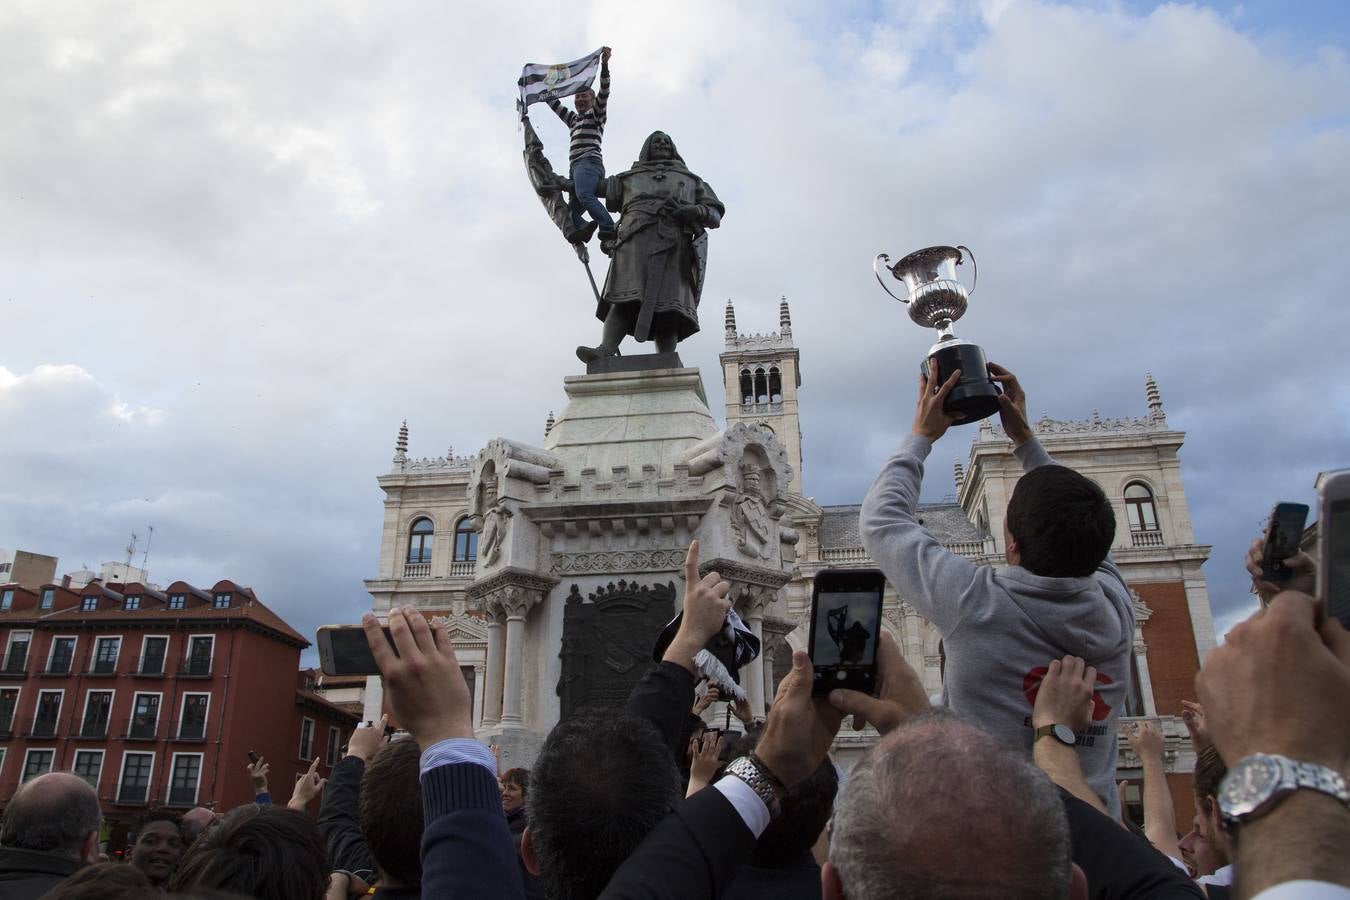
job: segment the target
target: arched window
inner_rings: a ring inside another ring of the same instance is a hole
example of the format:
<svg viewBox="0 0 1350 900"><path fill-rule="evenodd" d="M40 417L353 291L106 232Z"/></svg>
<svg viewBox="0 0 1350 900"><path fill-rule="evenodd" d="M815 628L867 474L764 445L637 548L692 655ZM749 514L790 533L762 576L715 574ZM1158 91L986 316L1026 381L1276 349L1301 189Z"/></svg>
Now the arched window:
<svg viewBox="0 0 1350 900"><path fill-rule="evenodd" d="M1132 532L1159 531L1157 512L1152 492L1144 484L1132 483L1126 487L1124 494L1129 527Z"/></svg>
<svg viewBox="0 0 1350 900"><path fill-rule="evenodd" d="M781 376L778 367L770 367L768 375L768 393L770 402L778 403L782 403L782 395Z"/></svg>
<svg viewBox="0 0 1350 900"><path fill-rule="evenodd" d="M476 560L477 552L478 535L473 529L473 525L470 517L463 517L457 524L455 530L454 551L453 560L459 562Z"/></svg>
<svg viewBox="0 0 1350 900"><path fill-rule="evenodd" d="M407 560L409 564L422 563L429 563L431 559L434 533L434 525L430 519L423 517L414 521L410 530L409 545Z"/></svg>
<svg viewBox="0 0 1350 900"><path fill-rule="evenodd" d="M743 405L752 405L754 402L754 392L752 376L750 370L747 368L741 370L739 380L741 396Z"/></svg>
<svg viewBox="0 0 1350 900"><path fill-rule="evenodd" d="M754 383L756 403L768 403L768 385L765 370L761 367L755 370Z"/></svg>

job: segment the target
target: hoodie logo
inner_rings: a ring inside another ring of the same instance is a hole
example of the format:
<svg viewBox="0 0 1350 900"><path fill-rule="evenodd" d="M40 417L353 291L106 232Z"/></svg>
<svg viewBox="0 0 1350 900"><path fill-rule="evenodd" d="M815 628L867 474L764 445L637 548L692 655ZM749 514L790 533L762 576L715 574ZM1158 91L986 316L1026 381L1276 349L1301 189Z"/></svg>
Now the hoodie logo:
<svg viewBox="0 0 1350 900"><path fill-rule="evenodd" d="M1024 678L1023 685L1023 691L1029 704L1033 707L1042 681L1048 670L1048 666L1039 666L1029 671ZM1093 711L1092 718L1095 723L1103 721L1110 715L1111 707L1104 701L1099 692L1094 690L1092 697L1093 703ZM1112 679L1098 671L1095 680L1096 684L1109 685L1113 683Z"/></svg>

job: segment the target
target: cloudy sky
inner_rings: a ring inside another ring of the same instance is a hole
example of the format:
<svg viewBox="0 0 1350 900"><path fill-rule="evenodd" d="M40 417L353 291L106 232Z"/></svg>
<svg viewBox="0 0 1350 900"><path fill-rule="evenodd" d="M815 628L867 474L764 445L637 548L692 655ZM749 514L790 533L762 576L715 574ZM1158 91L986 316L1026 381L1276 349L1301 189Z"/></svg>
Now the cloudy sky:
<svg viewBox="0 0 1350 900"><path fill-rule="evenodd" d="M1343 345L1350 330L1350 16L1338 0L1207 5L911 0L827 4L694 2L649 7L609 0L560 4L365 2L112 3L21 0L0 6L0 545L60 555L63 571L120 558L129 534L153 524L152 578L246 582L305 633L325 622L353 620L369 603L360 581L375 572L382 497L374 478L388 468L400 419L409 419L414 456L474 452L495 435L539 443L546 414L563 406L562 377L579 371L572 349L599 337L585 276L526 185L513 104L521 64L570 60L606 43L615 49L606 157L611 172L627 166L648 132L662 127L728 206L724 226L712 236L704 331L680 347L717 396L722 307L732 297L742 330L773 330L780 294L789 297L802 358L807 492L823 503L856 502L911 420L914 365L930 341L874 283L871 256L959 242L977 250L982 278L960 332L1023 376L1035 416L1143 415L1145 371L1159 379L1171 424L1188 432L1182 465L1198 539L1215 547L1206 569L1220 634L1250 608L1239 559L1275 499L1311 501L1314 475L1350 458L1350 387ZM955 431L934 450L929 498L951 492L950 460L964 456L970 432ZM545 109L534 116L556 166L565 167L565 132Z"/></svg>

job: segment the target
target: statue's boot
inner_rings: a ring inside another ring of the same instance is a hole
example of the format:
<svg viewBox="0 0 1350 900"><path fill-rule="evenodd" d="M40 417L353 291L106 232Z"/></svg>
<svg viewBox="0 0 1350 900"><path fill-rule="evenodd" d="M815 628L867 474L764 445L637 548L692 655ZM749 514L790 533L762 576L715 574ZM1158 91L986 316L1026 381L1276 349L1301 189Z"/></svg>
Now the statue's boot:
<svg viewBox="0 0 1350 900"><path fill-rule="evenodd" d="M588 364L597 359L611 357L616 357L620 355L617 347L609 347L602 343L602 344L595 347L580 346L576 348L576 355L582 362Z"/></svg>
<svg viewBox="0 0 1350 900"><path fill-rule="evenodd" d="M570 243L577 244L584 244L588 243L598 227L596 222L588 222L579 227L574 227L568 230L565 236Z"/></svg>

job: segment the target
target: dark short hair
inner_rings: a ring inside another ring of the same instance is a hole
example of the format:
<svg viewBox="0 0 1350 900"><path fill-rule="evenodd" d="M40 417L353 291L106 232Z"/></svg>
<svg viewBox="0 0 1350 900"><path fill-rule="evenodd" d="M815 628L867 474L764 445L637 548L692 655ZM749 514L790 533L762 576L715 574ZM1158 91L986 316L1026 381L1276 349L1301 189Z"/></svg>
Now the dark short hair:
<svg viewBox="0 0 1350 900"><path fill-rule="evenodd" d="M514 785L520 788L523 797L528 798L530 775L530 771L524 768L516 767L508 769L500 775L500 780L505 783Z"/></svg>
<svg viewBox="0 0 1350 900"><path fill-rule="evenodd" d="M1212 799L1216 797L1221 783L1227 772L1226 765L1215 747L1211 745L1203 748L1197 753L1193 779L1194 793L1198 803L1207 814L1210 809Z"/></svg>
<svg viewBox="0 0 1350 900"><path fill-rule="evenodd" d="M1059 465L1042 465L1020 476L1007 507L1007 527L1020 549L1020 565L1034 574L1046 577L1084 577L1092 574L1107 556L1115 535L1115 515L1102 489L1092 480L1069 468Z"/></svg>
<svg viewBox="0 0 1350 900"><path fill-rule="evenodd" d="M6 806L0 828L0 844L13 848L77 856L85 839L92 833L99 830L102 814L95 790L73 773L51 773L67 775L58 787L48 774L21 786Z"/></svg>
<svg viewBox="0 0 1350 900"><path fill-rule="evenodd" d="M420 747L411 739L402 739L386 744L371 760L362 777L359 803L361 827L372 856L383 875L407 887L420 886L422 874L420 848L424 824L420 777Z"/></svg>
<svg viewBox="0 0 1350 900"><path fill-rule="evenodd" d="M85 867L63 881L51 891L43 895L44 900L142 900L159 895L145 874L134 866L109 862Z"/></svg>
<svg viewBox="0 0 1350 900"><path fill-rule="evenodd" d="M230 812L218 827L204 835L183 858L167 887L172 891L198 891L216 889L235 892L261 900L321 900L326 889L330 872L325 848L316 824L303 814L280 806L248 804Z"/></svg>
<svg viewBox="0 0 1350 900"><path fill-rule="evenodd" d="M532 844L541 870L540 881L549 900L592 900L600 894L616 870L679 799L682 790L672 754L653 725L645 719L626 714L580 714L557 724L549 735L531 771L531 788L527 814Z"/></svg>
<svg viewBox="0 0 1350 900"><path fill-rule="evenodd" d="M781 802L781 812L760 835L749 858L750 864L762 868L779 868L795 865L811 850L828 824L839 788L838 774L832 762L827 756L808 779L790 787ZM749 754L757 745L763 730L756 729L739 740L731 747L730 757L734 759Z"/></svg>
<svg viewBox="0 0 1350 900"><path fill-rule="evenodd" d="M179 832L182 838L182 830L181 815L169 809L160 807L151 809L135 820L128 834L128 845L135 845L145 827L153 822L164 821L171 823Z"/></svg>

